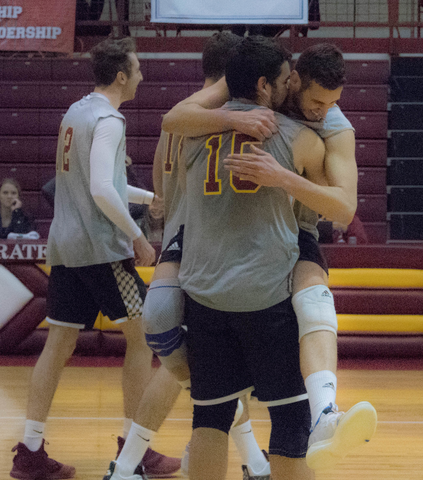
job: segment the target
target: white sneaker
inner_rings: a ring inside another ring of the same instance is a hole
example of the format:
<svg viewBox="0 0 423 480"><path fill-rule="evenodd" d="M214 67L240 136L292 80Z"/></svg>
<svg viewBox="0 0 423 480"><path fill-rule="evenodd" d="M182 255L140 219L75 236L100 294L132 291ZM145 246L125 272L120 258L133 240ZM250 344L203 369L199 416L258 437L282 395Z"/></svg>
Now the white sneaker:
<svg viewBox="0 0 423 480"><path fill-rule="evenodd" d="M106 474L103 478L103 480L148 480L148 478L144 473L142 476L138 475L132 475L128 477L123 477L120 473L118 464L114 461L112 461L109 466L109 468Z"/></svg>
<svg viewBox="0 0 423 480"><path fill-rule="evenodd" d="M368 402L360 402L346 412L338 412L337 406L329 405L321 414L310 434L306 459L308 467L314 470L327 470L332 468L350 452L353 448L369 442L376 430L377 418L377 413L373 406Z"/></svg>
<svg viewBox="0 0 423 480"><path fill-rule="evenodd" d="M189 455L190 443L189 441L185 448L184 454L181 460L181 472L182 476L186 477L190 476L188 475L189 461Z"/></svg>

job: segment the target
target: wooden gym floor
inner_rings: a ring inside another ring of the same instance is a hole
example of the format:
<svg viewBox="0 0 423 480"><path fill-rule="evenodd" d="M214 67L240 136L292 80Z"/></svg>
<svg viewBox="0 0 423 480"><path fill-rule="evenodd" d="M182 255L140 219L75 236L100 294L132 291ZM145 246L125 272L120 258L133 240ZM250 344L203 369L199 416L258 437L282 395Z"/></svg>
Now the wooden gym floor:
<svg viewBox="0 0 423 480"><path fill-rule="evenodd" d="M338 394L337 399L340 410L345 410L361 400L369 400L377 408L379 421L376 434L370 443L358 449L344 460L335 470L315 475L317 480L423 480L423 371L414 369L380 370L341 369L338 373ZM77 470L76 480L101 480L117 450L115 437L122 434L122 414L121 369L116 367L66 367L54 400L47 426L46 438L49 443L47 450L50 456L58 460L75 466ZM21 440L23 435L28 386L32 368L27 366L1 366L0 374L0 480L8 479L12 463L12 447ZM192 410L188 393L182 392L175 406L155 439L154 448L162 453L173 456L181 456L190 435ZM270 426L266 409L253 400L249 403L252 421L257 440L262 448L267 448ZM242 480L239 457L231 442L227 480Z"/></svg>

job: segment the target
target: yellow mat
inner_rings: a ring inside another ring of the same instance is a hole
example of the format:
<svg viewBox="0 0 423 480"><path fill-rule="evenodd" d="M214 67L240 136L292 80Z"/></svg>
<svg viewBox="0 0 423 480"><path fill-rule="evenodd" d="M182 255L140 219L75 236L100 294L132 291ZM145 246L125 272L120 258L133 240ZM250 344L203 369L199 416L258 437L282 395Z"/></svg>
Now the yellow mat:
<svg viewBox="0 0 423 480"><path fill-rule="evenodd" d="M369 315L347 314L338 314L338 332L347 331L377 332L381 333L385 332L396 333L394 332L402 333L411 332L409 333L423 332L423 315Z"/></svg>
<svg viewBox="0 0 423 480"><path fill-rule="evenodd" d="M423 271L411 269L379 269L358 268L354 269L329 269L329 287L333 287L376 288L423 288Z"/></svg>

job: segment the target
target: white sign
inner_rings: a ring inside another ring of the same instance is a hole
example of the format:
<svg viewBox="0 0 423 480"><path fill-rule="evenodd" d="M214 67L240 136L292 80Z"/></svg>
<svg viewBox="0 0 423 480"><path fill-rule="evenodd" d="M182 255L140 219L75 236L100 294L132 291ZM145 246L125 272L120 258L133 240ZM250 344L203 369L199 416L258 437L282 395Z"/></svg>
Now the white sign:
<svg viewBox="0 0 423 480"><path fill-rule="evenodd" d="M259 2L255 0L151 0L151 21L163 23L222 24L308 24L308 0L267 0Z"/></svg>

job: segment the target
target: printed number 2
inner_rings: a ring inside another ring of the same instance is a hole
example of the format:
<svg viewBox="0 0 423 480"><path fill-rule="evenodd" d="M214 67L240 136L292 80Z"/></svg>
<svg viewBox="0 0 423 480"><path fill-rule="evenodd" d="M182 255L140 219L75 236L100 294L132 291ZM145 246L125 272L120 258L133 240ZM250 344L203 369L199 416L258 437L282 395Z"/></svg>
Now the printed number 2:
<svg viewBox="0 0 423 480"><path fill-rule="evenodd" d="M69 172L70 165L69 164L69 153L71 146L72 139L73 133L73 129L72 127L68 127L65 134L64 141L64 145L62 161L62 171L65 172Z"/></svg>
<svg viewBox="0 0 423 480"><path fill-rule="evenodd" d="M217 135L209 138L206 143L206 147L209 151L207 166L207 176L204 182L204 195L217 195L221 194L221 181L218 177L219 154L221 146L222 135ZM230 184L233 190L238 193L254 193L258 191L260 186L253 182L241 179L230 172ZM244 153L244 148L246 145L257 144L262 144L247 135L233 132L232 140L231 153Z"/></svg>

